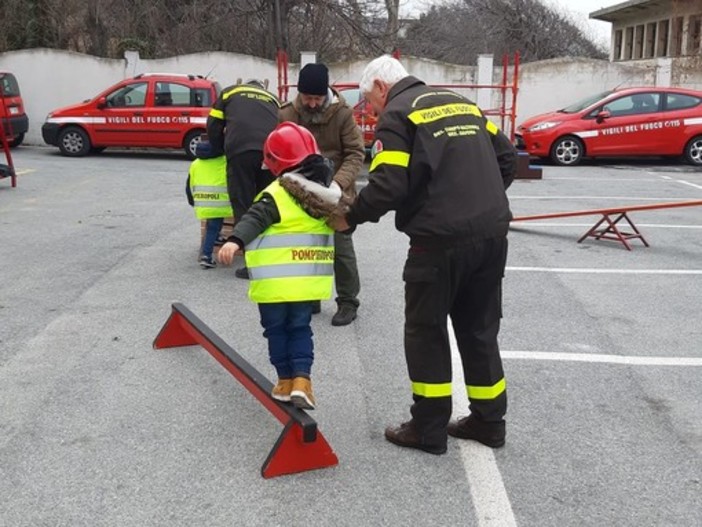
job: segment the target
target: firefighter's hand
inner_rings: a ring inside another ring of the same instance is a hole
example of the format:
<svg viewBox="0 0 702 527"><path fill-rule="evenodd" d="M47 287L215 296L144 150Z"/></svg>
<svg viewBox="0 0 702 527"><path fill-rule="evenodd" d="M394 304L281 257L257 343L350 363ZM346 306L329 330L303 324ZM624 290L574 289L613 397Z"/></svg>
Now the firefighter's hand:
<svg viewBox="0 0 702 527"><path fill-rule="evenodd" d="M349 231L350 227L343 213L335 212L328 217L327 224L336 231L342 232Z"/></svg>
<svg viewBox="0 0 702 527"><path fill-rule="evenodd" d="M240 251L240 246L233 242L229 241L222 245L218 253L217 258L222 264L226 265L230 265L233 261L234 256Z"/></svg>

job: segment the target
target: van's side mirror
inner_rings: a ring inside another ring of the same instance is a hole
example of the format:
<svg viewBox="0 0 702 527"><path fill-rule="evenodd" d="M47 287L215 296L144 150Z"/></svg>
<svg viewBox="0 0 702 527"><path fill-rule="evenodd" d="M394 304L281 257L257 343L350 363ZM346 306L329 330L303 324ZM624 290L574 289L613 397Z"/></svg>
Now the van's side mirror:
<svg viewBox="0 0 702 527"><path fill-rule="evenodd" d="M606 119L611 117L611 115L610 111L606 110L602 110L597 114L596 119L597 122L600 123L604 122Z"/></svg>
<svg viewBox="0 0 702 527"><path fill-rule="evenodd" d="M106 97L102 96L104 97L100 97L97 102L97 108L102 109L106 107L107 106L107 102Z"/></svg>

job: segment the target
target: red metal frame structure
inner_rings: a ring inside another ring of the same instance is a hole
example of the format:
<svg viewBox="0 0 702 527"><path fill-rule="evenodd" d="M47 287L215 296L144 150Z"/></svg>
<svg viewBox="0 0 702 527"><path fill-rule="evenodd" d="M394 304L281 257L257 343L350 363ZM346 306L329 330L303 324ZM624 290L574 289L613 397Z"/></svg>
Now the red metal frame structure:
<svg viewBox="0 0 702 527"><path fill-rule="evenodd" d="M6 164L0 164L0 179L3 179L7 177L11 177L11 187L16 187L16 173L5 128L4 124L0 122L0 143L6 159ZM0 85L0 100L3 100L2 104L5 105L5 101L1 82ZM9 112L7 111L7 107L5 107L4 115L9 116ZM10 134L12 131L11 126L12 126L8 119L7 123L10 128Z"/></svg>
<svg viewBox="0 0 702 527"><path fill-rule="evenodd" d="M318 429L316 421L305 412L289 404L279 402L271 397L272 383L262 375L218 336L186 307L179 303L173 303L171 314L154 341L153 345L154 349L187 346L198 344L204 348L247 389L285 426L281 434L266 459L261 469L262 477L267 478L338 465L338 458Z"/></svg>
<svg viewBox="0 0 702 527"><path fill-rule="evenodd" d="M650 246L641 233L636 227L628 216L627 212L653 210L684 207L702 206L702 200L693 200L678 202L668 202L645 205L626 206L600 209L583 210L567 212L552 213L515 217L511 222L539 220L591 215L602 215L599 221L582 236L578 239L578 243L589 237L598 240L602 239L618 241L624 245L627 250L631 251L632 247L627 240L639 238L645 246ZM616 226L622 220L626 221L633 232L622 231ZM610 216L616 216L613 221ZM600 228L605 223L606 227Z"/></svg>
<svg viewBox="0 0 702 527"><path fill-rule="evenodd" d="M502 84L435 84L429 83L434 87L453 89L487 89L500 91L500 99L498 108L483 109L484 115L499 116L501 129L514 141L516 126L518 83L520 56L516 51L513 58L514 62L510 83L509 67L511 58L507 54L503 55L502 68ZM278 95L281 101L286 101L289 93L289 89L297 84L288 84L288 56L284 50L279 49L277 55L278 81ZM334 86L341 87L358 87L358 83L335 83ZM400 51L396 48L391 55L400 60ZM509 129L505 128L508 123Z"/></svg>

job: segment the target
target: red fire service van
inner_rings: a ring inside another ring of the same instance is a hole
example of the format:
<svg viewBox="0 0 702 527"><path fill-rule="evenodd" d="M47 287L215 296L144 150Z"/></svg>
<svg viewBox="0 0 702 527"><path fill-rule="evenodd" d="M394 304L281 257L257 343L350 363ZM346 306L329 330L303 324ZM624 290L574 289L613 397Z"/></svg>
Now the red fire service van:
<svg viewBox="0 0 702 527"><path fill-rule="evenodd" d="M121 81L88 101L52 111L48 116L42 128L43 139L47 144L57 146L64 156L83 156L91 152L99 152L108 147L182 148L189 158L193 158L200 135L205 132L207 116L221 88L215 81L194 75L164 74L142 74Z"/></svg>
<svg viewBox="0 0 702 527"><path fill-rule="evenodd" d="M17 80L12 73L0 71L0 122L4 129L9 146L15 147L21 144L28 129L28 118L25 112Z"/></svg>

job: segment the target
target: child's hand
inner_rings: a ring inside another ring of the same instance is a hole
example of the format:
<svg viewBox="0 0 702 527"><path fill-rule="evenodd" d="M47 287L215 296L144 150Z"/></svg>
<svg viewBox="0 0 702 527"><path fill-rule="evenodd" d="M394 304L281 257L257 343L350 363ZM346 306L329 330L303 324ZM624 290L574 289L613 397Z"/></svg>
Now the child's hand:
<svg viewBox="0 0 702 527"><path fill-rule="evenodd" d="M218 253L217 258L222 264L227 265L231 264L235 255L241 250L240 246L233 242L229 241L222 245Z"/></svg>

